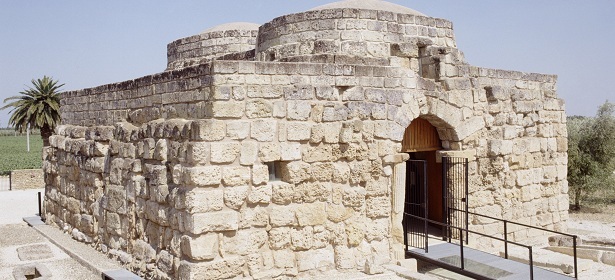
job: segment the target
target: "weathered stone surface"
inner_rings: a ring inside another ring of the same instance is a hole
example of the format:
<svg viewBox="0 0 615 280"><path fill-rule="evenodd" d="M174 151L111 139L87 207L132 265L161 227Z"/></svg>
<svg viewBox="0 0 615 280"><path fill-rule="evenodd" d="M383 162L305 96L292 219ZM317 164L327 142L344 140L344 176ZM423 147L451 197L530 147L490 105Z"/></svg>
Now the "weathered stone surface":
<svg viewBox="0 0 615 280"><path fill-rule="evenodd" d="M190 167L184 168L184 183L197 186L209 186L216 185L220 184L221 180L221 168L217 166L200 166L196 167Z"/></svg>
<svg viewBox="0 0 615 280"><path fill-rule="evenodd" d="M233 211L228 211L222 211L203 213L197 213L190 216L187 216L187 220L185 222L186 230L193 234L199 234L209 232L237 230L238 228L239 212Z"/></svg>

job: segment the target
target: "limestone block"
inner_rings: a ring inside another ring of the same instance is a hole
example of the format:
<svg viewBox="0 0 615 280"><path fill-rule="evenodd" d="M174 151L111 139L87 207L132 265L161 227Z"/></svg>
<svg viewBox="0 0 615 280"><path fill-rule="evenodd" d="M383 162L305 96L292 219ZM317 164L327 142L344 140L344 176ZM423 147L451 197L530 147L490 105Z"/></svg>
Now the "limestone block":
<svg viewBox="0 0 615 280"><path fill-rule="evenodd" d="M327 219L327 214L325 204L324 202L315 202L313 203L305 203L298 206L295 212L299 226L307 226L322 225Z"/></svg>
<svg viewBox="0 0 615 280"><path fill-rule="evenodd" d="M389 194L389 179L385 177L383 177L376 180L368 181L366 184L366 196L368 197L385 196Z"/></svg>
<svg viewBox="0 0 615 280"><path fill-rule="evenodd" d="M187 231L193 234L198 234L215 231L224 231L237 230L238 228L239 213L236 211L216 211L218 212L198 213L194 214L186 217L185 227Z"/></svg>
<svg viewBox="0 0 615 280"><path fill-rule="evenodd" d="M537 184L541 182L543 178L542 169L543 168L531 168L533 169L520 170L516 171L517 176L517 180L516 181L518 186L525 186L531 184Z"/></svg>
<svg viewBox="0 0 615 280"><path fill-rule="evenodd" d="M257 158L258 152L258 143L253 141L245 141L241 143L240 160L240 164L243 165L250 165L254 164Z"/></svg>
<svg viewBox="0 0 615 280"><path fill-rule="evenodd" d="M336 204L328 203L326 207L327 217L331 222L337 223L342 222L353 216L355 212L352 208L344 207L346 206Z"/></svg>
<svg viewBox="0 0 615 280"><path fill-rule="evenodd" d="M345 229L348 240L348 244L352 246L356 246L360 244L364 240L365 230L365 226L366 226L362 219L358 218L353 218L355 219L348 220L346 223Z"/></svg>
<svg viewBox="0 0 615 280"><path fill-rule="evenodd" d="M374 240L378 240L379 241L385 239L388 233L389 223L389 219L383 218L385 219L379 219L375 220L367 219L367 222L365 224L365 239L370 242Z"/></svg>
<svg viewBox="0 0 615 280"><path fill-rule="evenodd" d="M268 143L264 144L261 144L260 147L259 151L258 156L261 162L272 162L280 160L281 156L281 152L280 145L279 143Z"/></svg>
<svg viewBox="0 0 615 280"><path fill-rule="evenodd" d="M311 168L310 164L304 162L296 161L294 162L284 162L280 164L282 171L282 179L286 182L297 183L311 179Z"/></svg>
<svg viewBox="0 0 615 280"><path fill-rule="evenodd" d="M535 184L533 185L528 185L521 188L521 196L520 198L522 202L527 202L541 197L541 189L540 185Z"/></svg>
<svg viewBox="0 0 615 280"><path fill-rule="evenodd" d="M249 167L235 166L228 167L224 167L222 174L222 182L227 186L233 186L246 185L250 182L251 178L250 169Z"/></svg>
<svg viewBox="0 0 615 280"><path fill-rule="evenodd" d="M290 122L286 124L287 132L287 140L290 141L305 141L310 139L311 133L311 125L307 123L294 122Z"/></svg>
<svg viewBox="0 0 615 280"><path fill-rule="evenodd" d="M105 221L107 230L112 234L118 235L122 234L122 229L120 216L116 213L110 212L106 212L106 217Z"/></svg>
<svg viewBox="0 0 615 280"><path fill-rule="evenodd" d="M252 186L250 192L248 196L247 201L252 204L268 204L271 202L272 190L272 186L268 184L269 185L256 186Z"/></svg>
<svg viewBox="0 0 615 280"><path fill-rule="evenodd" d="M333 146L321 144L317 146L311 146L303 145L302 150L303 160L306 162L322 162L335 160L334 155L334 151Z"/></svg>
<svg viewBox="0 0 615 280"><path fill-rule="evenodd" d="M218 233L209 233L194 237L187 235L181 236L181 246L183 254L192 260L199 261L206 261L213 260L218 254Z"/></svg>
<svg viewBox="0 0 615 280"><path fill-rule="evenodd" d="M256 140L262 142L272 142L275 138L277 127L277 122L273 121L257 120L252 123L251 132L251 137Z"/></svg>
<svg viewBox="0 0 615 280"><path fill-rule="evenodd" d="M272 187L272 202L276 204L285 205L290 204L292 201L294 194L294 189L293 185L284 182L278 181L280 182L272 182L270 183Z"/></svg>
<svg viewBox="0 0 615 280"><path fill-rule="evenodd" d="M276 250L272 252L274 261L275 267L287 269L296 267L296 264L295 253L289 250Z"/></svg>
<svg viewBox="0 0 615 280"><path fill-rule="evenodd" d="M245 263L245 259L241 257L228 257L223 259L215 261L194 263L187 261L181 261L178 270L178 277L180 280L199 279L224 279L231 278L242 275Z"/></svg>
<svg viewBox="0 0 615 280"><path fill-rule="evenodd" d="M212 186L219 185L221 181L221 168L217 166L199 166L195 167L184 167L184 182L189 185L200 186Z"/></svg>
<svg viewBox="0 0 615 280"><path fill-rule="evenodd" d="M386 217L390 215L391 211L391 200L387 197L371 197L366 200L366 215L371 218Z"/></svg>
<svg viewBox="0 0 615 280"><path fill-rule="evenodd" d="M324 142L327 143L338 143L339 141L340 133L342 125L341 123L325 123L327 124L323 124L324 128Z"/></svg>
<svg viewBox="0 0 615 280"><path fill-rule="evenodd" d="M287 104L285 101L277 101L273 102L273 113L272 113L274 118L285 118L286 116L287 106L286 108Z"/></svg>
<svg viewBox="0 0 615 280"><path fill-rule="evenodd" d="M365 202L366 192L364 188L357 188L347 187L343 189L343 203L345 206L352 207L361 207L363 206Z"/></svg>
<svg viewBox="0 0 615 280"><path fill-rule="evenodd" d="M126 208L127 199L126 196L126 191L123 187L119 186L108 186L105 189L105 195L103 199L103 206L106 210L117 213L121 214L125 214L127 209ZM79 209L75 209L78 211L71 211L79 213Z"/></svg>
<svg viewBox="0 0 615 280"><path fill-rule="evenodd" d="M295 185L295 191L293 201L297 203L321 201L326 201L330 198L332 191L331 184L324 182L302 182Z"/></svg>
<svg viewBox="0 0 615 280"><path fill-rule="evenodd" d="M224 204L228 207L235 210L239 209L243 205L248 194L249 188L248 186L240 186L238 187L228 187L224 188Z"/></svg>
<svg viewBox="0 0 615 280"><path fill-rule="evenodd" d="M197 213L222 210L224 203L224 190L220 189L212 189L212 190L200 188L195 188L191 190L186 192L185 203L186 210L190 213Z"/></svg>
<svg viewBox="0 0 615 280"><path fill-rule="evenodd" d="M306 251L297 252L296 258L297 260L297 267L300 272L309 270L320 269L324 270L333 269L335 265L334 251L328 248L321 249Z"/></svg>
<svg viewBox="0 0 615 280"><path fill-rule="evenodd" d="M350 177L350 169L347 163L343 162L337 162L332 164L332 181L335 183L343 183L347 182L349 177Z"/></svg>
<svg viewBox="0 0 615 280"><path fill-rule="evenodd" d="M332 176L334 169L334 164L329 162L325 163L317 162L319 163L316 163L312 164L312 175L315 180L326 182L331 181Z"/></svg>
<svg viewBox="0 0 615 280"><path fill-rule="evenodd" d="M221 246L221 252L225 258L227 255L240 255L244 256L249 254L258 253L260 248L267 242L268 238L268 233L264 230L261 229L257 230L243 230L224 234L222 239Z"/></svg>
<svg viewBox="0 0 615 280"><path fill-rule="evenodd" d="M512 153L513 149L513 141L509 140L488 140L488 154L491 156L508 155Z"/></svg>
<svg viewBox="0 0 615 280"><path fill-rule="evenodd" d="M218 142L216 143L211 143L211 148L210 161L213 163L230 163L234 162L239 154L240 150L240 144L235 142Z"/></svg>
<svg viewBox="0 0 615 280"><path fill-rule="evenodd" d="M271 249L278 250L288 248L291 242L291 229L287 227L277 227L279 228L274 228L269 231L269 244ZM275 254L274 257L275 259Z"/></svg>
<svg viewBox="0 0 615 280"><path fill-rule="evenodd" d="M159 254L158 253L158 258L156 263L158 268L162 271L168 274L172 272L174 267L173 264L173 260L174 260L173 256L169 252L165 250L161 250Z"/></svg>
<svg viewBox="0 0 615 280"><path fill-rule="evenodd" d="M308 120L309 117L311 112L312 107L309 101L287 101L287 109L286 116L288 120L304 121Z"/></svg>
<svg viewBox="0 0 615 280"><path fill-rule="evenodd" d="M244 114L245 106L243 102L223 101L215 101L208 104L213 116L217 118L241 118Z"/></svg>
<svg viewBox="0 0 615 280"><path fill-rule="evenodd" d="M285 142L281 142L280 145L280 159L283 161L289 161L300 160L301 158L301 144L299 143Z"/></svg>
<svg viewBox="0 0 615 280"><path fill-rule="evenodd" d="M297 225L295 214L295 207L289 206L271 206L269 210L270 223L273 227L292 226Z"/></svg>
<svg viewBox="0 0 615 280"><path fill-rule="evenodd" d="M247 117L251 119L258 118L266 118L272 116L273 106L271 102L266 100L260 99L253 99L247 101L245 111Z"/></svg>
<svg viewBox="0 0 615 280"><path fill-rule="evenodd" d="M343 121L347 120L350 112L349 111L348 107L347 107L343 105L336 105L333 107L325 107L323 113L323 121L326 122L332 122Z"/></svg>
<svg viewBox="0 0 615 280"><path fill-rule="evenodd" d="M254 165L252 168L252 184L258 186L256 185L260 185L268 183L269 177L269 173L267 165Z"/></svg>
<svg viewBox="0 0 615 280"><path fill-rule="evenodd" d="M250 123L246 121L229 121L227 122L226 131L226 136L234 140L242 140L246 138L250 135Z"/></svg>
<svg viewBox="0 0 615 280"><path fill-rule="evenodd" d="M355 269L356 267L356 262L354 253L353 249L343 245L341 246L335 246L334 251L335 255L335 264L337 269Z"/></svg>
<svg viewBox="0 0 615 280"><path fill-rule="evenodd" d="M189 142L187 145L187 149L186 156L187 160L190 164L207 163L209 158L210 150L210 144L207 142Z"/></svg>
<svg viewBox="0 0 615 280"><path fill-rule="evenodd" d="M191 139L195 140L214 141L219 141L225 138L226 132L226 125L224 121L214 120L196 120L191 123L190 132L191 130Z"/></svg>
<svg viewBox="0 0 615 280"><path fill-rule="evenodd" d="M154 150L154 159L165 162L167 159L168 152L167 141L166 139L159 139L156 143Z"/></svg>
<svg viewBox="0 0 615 280"><path fill-rule="evenodd" d="M291 229L291 249L295 251L310 250L313 245L313 238L314 236L313 231L313 227L309 226L300 229Z"/></svg>
<svg viewBox="0 0 615 280"><path fill-rule="evenodd" d="M153 262L156 258L156 250L152 248L152 246L146 242L142 240L138 240L134 242L132 252L133 256L138 260L141 260L147 263Z"/></svg>

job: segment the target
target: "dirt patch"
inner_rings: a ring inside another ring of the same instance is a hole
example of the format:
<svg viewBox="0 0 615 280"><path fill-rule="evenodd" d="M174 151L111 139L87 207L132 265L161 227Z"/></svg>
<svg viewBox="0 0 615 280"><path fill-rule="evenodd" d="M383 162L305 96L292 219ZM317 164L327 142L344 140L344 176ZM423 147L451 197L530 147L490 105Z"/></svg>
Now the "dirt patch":
<svg viewBox="0 0 615 280"><path fill-rule="evenodd" d="M583 207L578 211L570 211L570 218L574 220L581 221L594 221L604 223L615 223L615 204L604 204L599 206L587 207L588 206Z"/></svg>

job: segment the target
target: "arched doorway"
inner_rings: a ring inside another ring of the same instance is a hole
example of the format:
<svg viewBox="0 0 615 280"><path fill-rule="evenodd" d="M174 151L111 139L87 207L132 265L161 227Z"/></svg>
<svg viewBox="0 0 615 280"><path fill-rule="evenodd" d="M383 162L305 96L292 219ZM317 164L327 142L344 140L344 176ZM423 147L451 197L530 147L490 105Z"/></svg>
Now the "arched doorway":
<svg viewBox="0 0 615 280"><path fill-rule="evenodd" d="M442 149L440 138L436 128L429 121L419 118L417 118L407 127L402 142L402 152L410 154L410 159L407 164L406 189L406 200L419 204L425 204L427 208L427 218L436 221L442 221L442 164L437 161L437 151ZM427 187L427 191L424 195L420 188ZM411 211L416 211L416 210L407 209ZM423 183L427 184L424 187Z"/></svg>

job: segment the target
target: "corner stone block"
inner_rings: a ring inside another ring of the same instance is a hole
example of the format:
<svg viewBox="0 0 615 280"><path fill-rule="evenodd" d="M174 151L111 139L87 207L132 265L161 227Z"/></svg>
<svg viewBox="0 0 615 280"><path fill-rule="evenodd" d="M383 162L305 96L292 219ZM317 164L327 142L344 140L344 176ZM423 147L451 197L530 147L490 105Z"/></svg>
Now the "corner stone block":
<svg viewBox="0 0 615 280"><path fill-rule="evenodd" d="M191 139L195 140L214 141L219 141L225 138L226 132L226 126L224 121L212 120L196 120L191 123Z"/></svg>
<svg viewBox="0 0 615 280"><path fill-rule="evenodd" d="M239 218L239 212L231 210L226 211L222 211L203 213L199 213L187 216L186 227L187 231L193 234L200 234L208 232L230 231L234 231L238 230Z"/></svg>
<svg viewBox="0 0 615 280"><path fill-rule="evenodd" d="M186 192L185 198L185 206L188 213L200 213L214 211L219 211L223 209L224 205L224 191L221 189L214 189L196 188Z"/></svg>
<svg viewBox="0 0 615 280"><path fill-rule="evenodd" d="M210 233L212 234L207 234L196 237L192 237L187 235L181 236L181 245L182 251L186 256L192 260L199 261L206 261L213 260L218 254L218 234L214 233Z"/></svg>
<svg viewBox="0 0 615 280"><path fill-rule="evenodd" d="M178 280L207 279L227 279L242 275L245 263L245 258L241 257L229 257L222 260L207 262L202 262L194 263L187 261L181 261L178 271Z"/></svg>
<svg viewBox="0 0 615 280"><path fill-rule="evenodd" d="M213 163L233 163L236 159L240 151L240 144L232 142L222 142L218 143L211 143L211 150L210 161Z"/></svg>
<svg viewBox="0 0 615 280"><path fill-rule="evenodd" d="M219 185L221 181L221 168L216 166L199 166L197 167L190 167L184 168L184 182L187 184L197 186L212 186Z"/></svg>
<svg viewBox="0 0 615 280"><path fill-rule="evenodd" d="M187 151L186 156L189 163L193 164L202 163L206 163L208 159L210 151L210 144L207 142L190 142L187 146Z"/></svg>

